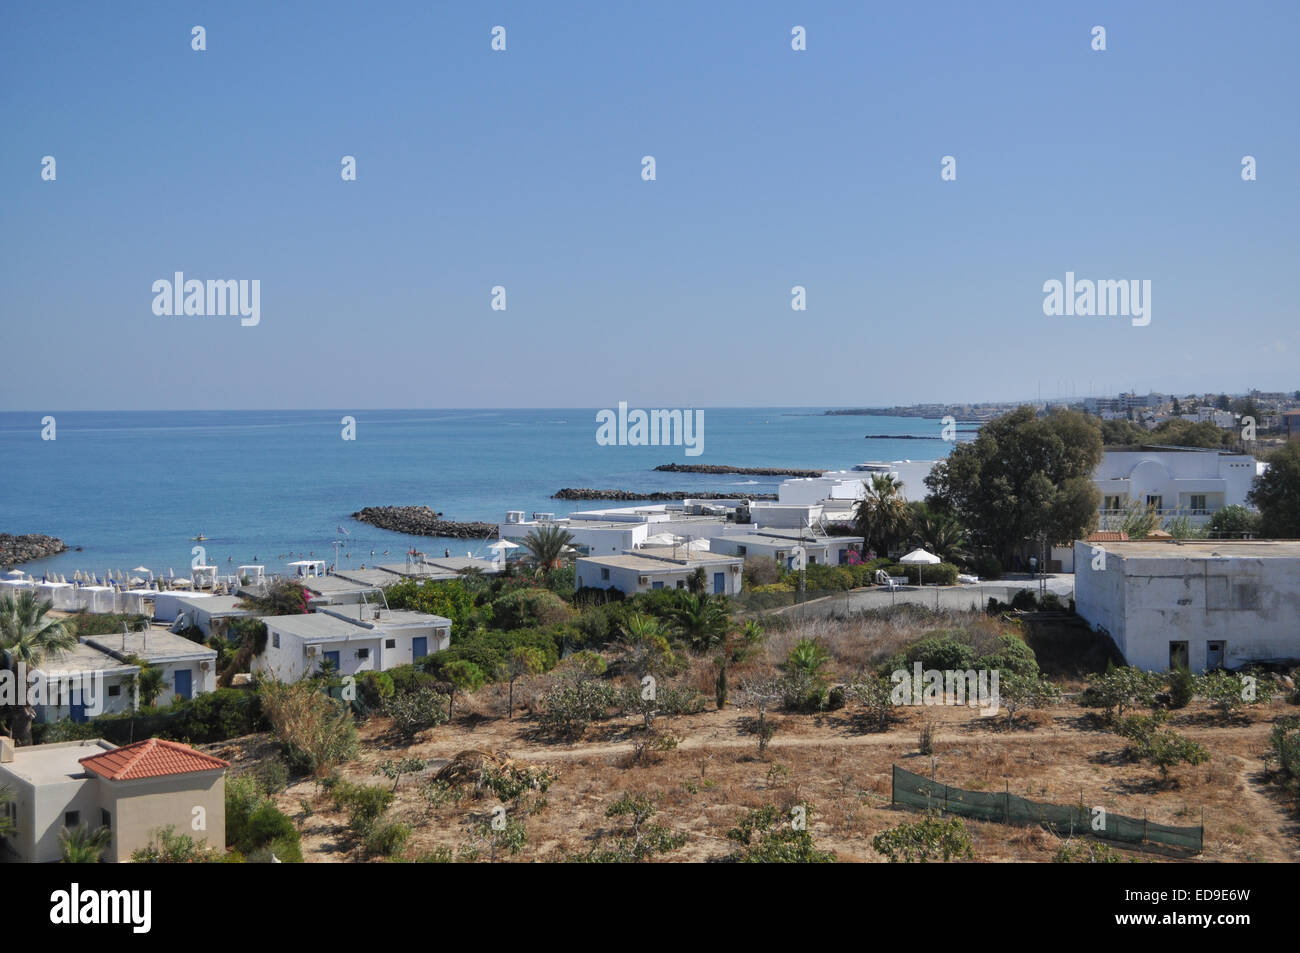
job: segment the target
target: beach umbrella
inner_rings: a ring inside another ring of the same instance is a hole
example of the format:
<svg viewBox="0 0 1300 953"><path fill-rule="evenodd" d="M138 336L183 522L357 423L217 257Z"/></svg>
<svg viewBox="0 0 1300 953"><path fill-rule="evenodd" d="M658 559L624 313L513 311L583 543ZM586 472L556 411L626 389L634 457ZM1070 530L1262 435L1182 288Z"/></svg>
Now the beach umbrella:
<svg viewBox="0 0 1300 953"><path fill-rule="evenodd" d="M943 561L939 557L922 549L916 549L900 558L899 563L906 565L916 565L919 567L926 565L934 565ZM923 569L918 568L918 584L921 584Z"/></svg>

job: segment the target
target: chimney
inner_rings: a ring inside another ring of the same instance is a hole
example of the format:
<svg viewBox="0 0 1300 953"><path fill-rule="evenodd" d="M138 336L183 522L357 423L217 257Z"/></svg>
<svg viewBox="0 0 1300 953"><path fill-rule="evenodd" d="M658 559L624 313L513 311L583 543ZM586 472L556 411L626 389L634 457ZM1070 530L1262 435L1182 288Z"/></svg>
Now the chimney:
<svg viewBox="0 0 1300 953"><path fill-rule="evenodd" d="M0 735L0 763L12 763L15 759L15 749L13 741L9 736Z"/></svg>

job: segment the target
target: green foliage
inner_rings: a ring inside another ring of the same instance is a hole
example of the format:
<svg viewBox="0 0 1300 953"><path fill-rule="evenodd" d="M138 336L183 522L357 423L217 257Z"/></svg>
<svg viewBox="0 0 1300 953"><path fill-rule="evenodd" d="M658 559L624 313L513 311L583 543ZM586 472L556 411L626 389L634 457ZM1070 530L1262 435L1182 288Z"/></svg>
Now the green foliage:
<svg viewBox="0 0 1300 953"><path fill-rule="evenodd" d="M548 626L571 621L575 615L574 611L559 595L545 588L518 589L491 603L491 624L495 629L510 630Z"/></svg>
<svg viewBox="0 0 1300 953"><path fill-rule="evenodd" d="M911 671L917 662L921 663L923 670L965 670L973 667L975 662L975 651L973 647L950 636L928 636L914 642L901 652L894 655L882 666L882 673L887 674L900 669Z"/></svg>
<svg viewBox="0 0 1300 953"><path fill-rule="evenodd" d="M99 863L105 850L112 844L112 833L109 827L101 827L93 830L85 824L70 828L64 827L59 834L59 844L62 863L78 864Z"/></svg>
<svg viewBox="0 0 1300 953"><path fill-rule="evenodd" d="M1173 709L1183 709L1192 701L1196 693L1196 687L1195 680L1188 668L1180 666L1169 674L1169 707Z"/></svg>
<svg viewBox="0 0 1300 953"><path fill-rule="evenodd" d="M1248 502L1259 510L1260 517L1260 534L1266 537L1292 539L1300 537L1300 442L1291 441L1270 457L1267 469L1256 480L1247 498Z"/></svg>
<svg viewBox="0 0 1300 953"><path fill-rule="evenodd" d="M590 679L573 681L565 680L555 685L546 692L542 700L544 710L538 721L542 730L570 739L580 737L592 721L605 718L609 710L617 701L615 689L612 685Z"/></svg>
<svg viewBox="0 0 1300 953"><path fill-rule="evenodd" d="M1163 727L1169 714L1161 710L1150 715L1139 715L1123 718L1116 726L1116 733L1130 741L1128 752L1131 757L1150 762L1159 769L1162 779L1167 779L1171 768L1182 763L1194 765L1203 763L1209 759L1209 752L1200 744Z"/></svg>
<svg viewBox="0 0 1300 953"><path fill-rule="evenodd" d="M187 701L180 701L167 708L100 716L83 723L75 723L68 720L32 726L36 744L101 737L116 744L126 744L141 737L161 737L193 744L212 743L267 730L268 725L263 714L259 694L251 690L226 688L198 695Z"/></svg>
<svg viewBox="0 0 1300 953"><path fill-rule="evenodd" d="M304 585L291 579L278 579L267 584L266 592L261 594L245 594L241 602L241 607L252 610L258 617L275 616L308 613L310 597Z"/></svg>
<svg viewBox="0 0 1300 953"><path fill-rule="evenodd" d="M781 565L774 558L763 556L750 556L745 559L743 569L742 579L743 589L750 590L756 586L773 584L781 579L783 572Z"/></svg>
<svg viewBox="0 0 1300 953"><path fill-rule="evenodd" d="M15 797L13 790L7 786L0 785L0 839L13 836L17 831L16 821L8 814L7 806L14 803Z"/></svg>
<svg viewBox="0 0 1300 953"><path fill-rule="evenodd" d="M446 723L449 719L449 698L427 686L411 691L393 695L384 702L384 713L392 719L395 730L409 743L422 731Z"/></svg>
<svg viewBox="0 0 1300 953"><path fill-rule="evenodd" d="M522 648L536 650L540 655L543 671L551 670L557 663L559 655L557 640L553 631L537 629L522 629L510 632L481 631L470 634L447 649L428 656L423 663L425 670L445 680L447 666L458 661L470 662L485 673L499 676L515 649Z"/></svg>
<svg viewBox="0 0 1300 953"><path fill-rule="evenodd" d="M888 859L890 863L923 863L938 859L948 862L954 859L972 859L973 855L970 836L960 819L953 817L946 821L930 812L920 821L901 824L876 836L872 843L875 851Z"/></svg>
<svg viewBox="0 0 1300 953"><path fill-rule="evenodd" d="M134 851L131 856L132 863L213 863L226 862L226 858L210 846L196 841L188 835L177 834L173 825L154 831L147 846Z"/></svg>
<svg viewBox="0 0 1300 953"><path fill-rule="evenodd" d="M946 562L931 565L901 564L897 567L901 572L890 571L892 575L899 575L905 577L910 585L930 584L946 586L956 585L960 570L957 566Z"/></svg>
<svg viewBox="0 0 1300 953"><path fill-rule="evenodd" d="M730 607L725 597L713 596L707 593L679 593L677 601L667 614L673 632L691 651L702 654L718 646L726 636L730 623Z"/></svg>
<svg viewBox="0 0 1300 953"><path fill-rule="evenodd" d="M386 759L374 773L383 775L393 781L393 791L396 792L402 776L421 772L427 767L427 763L424 759L413 757L405 757L397 760Z"/></svg>
<svg viewBox="0 0 1300 953"><path fill-rule="evenodd" d="M264 848L270 848L281 863L302 863L302 858L299 832L290 818L279 810L257 778L249 774L227 779L225 801L226 845L251 858Z"/></svg>
<svg viewBox="0 0 1300 953"><path fill-rule="evenodd" d="M749 811L737 826L726 833L727 838L741 846L740 850L726 857L728 862L749 863L833 863L836 859L834 852L817 850L806 822L811 818L812 810L809 805L797 805L803 811L796 821L793 810L790 819L780 814L775 806L766 805L758 809Z"/></svg>
<svg viewBox="0 0 1300 953"><path fill-rule="evenodd" d="M263 708L270 723L272 735L279 744L290 769L298 773L312 773L319 777L325 775L338 764L356 757L360 747L358 735L349 708L320 691L310 681L302 681L287 685L276 682L263 682L259 689Z"/></svg>
<svg viewBox="0 0 1300 953"><path fill-rule="evenodd" d="M399 853L404 850L410 839L412 831L408 825L397 822L386 822L373 825L364 836L364 845L368 856L386 857Z"/></svg>
<svg viewBox="0 0 1300 953"><path fill-rule="evenodd" d="M1258 536L1260 532L1260 515L1240 504L1232 504L1215 511L1207 526L1209 538L1241 538Z"/></svg>
<svg viewBox="0 0 1300 953"><path fill-rule="evenodd" d="M461 580L437 581L418 581L414 579L404 579L383 589L389 608L422 612L448 618L452 623L453 642L467 629L472 628L477 619L474 596Z"/></svg>
<svg viewBox="0 0 1300 953"><path fill-rule="evenodd" d="M528 551L529 557L539 571L544 572L560 568L566 552L573 542L573 535L559 526L543 525L530 531L520 542Z"/></svg>
<svg viewBox="0 0 1300 953"><path fill-rule="evenodd" d="M1062 543L1087 536L1095 526L1100 495L1091 480L1102 454L1101 432L1095 420L1075 411L1054 411L1040 418L1031 407L1022 407L983 425L974 441L958 444L949 456L934 467L924 482L940 505L957 516L970 531L972 544L997 556L1006 565L1017 552L1023 556L1041 549L1040 541Z"/></svg>
<svg viewBox="0 0 1300 953"><path fill-rule="evenodd" d="M1159 676L1131 666L1110 668L1106 673L1088 675L1088 687L1081 697L1080 703L1087 707L1104 708L1109 720L1122 719L1126 708L1151 707L1155 704L1155 696L1163 686L1163 679Z"/></svg>
<svg viewBox="0 0 1300 953"><path fill-rule="evenodd" d="M879 556L886 556L901 545L909 536L912 530L912 512L902 494L902 484L890 474L873 474L865 495L856 508L854 516L854 533L863 537L868 550Z"/></svg>
<svg viewBox="0 0 1300 953"><path fill-rule="evenodd" d="M124 630L137 631L150 626L151 622L149 617L137 614L111 613L93 613L79 611L70 615L64 620L79 638L89 636L122 634Z"/></svg>
<svg viewBox="0 0 1300 953"><path fill-rule="evenodd" d="M1266 703L1272 698L1272 691L1267 685L1254 676L1218 670L1194 677L1195 693L1209 701L1224 717L1242 706Z"/></svg>
<svg viewBox="0 0 1300 953"><path fill-rule="evenodd" d="M651 822L651 818L659 811L654 800L649 794L634 795L626 793L606 809L605 816L612 819L625 818L627 823L614 831L601 831L596 844L586 854L568 856L569 861L592 863L619 863L640 862L681 848L688 841L688 836Z"/></svg>
<svg viewBox="0 0 1300 953"><path fill-rule="evenodd" d="M1026 676L1013 673L1000 674L998 690L1000 705L1008 710L1008 726L1013 725L1016 711L1026 708L1035 708L1050 705L1060 697L1060 693L1056 686L1035 674Z"/></svg>
<svg viewBox="0 0 1300 953"><path fill-rule="evenodd" d="M1281 777L1284 784L1293 789L1300 789L1300 716L1291 715L1279 718L1274 724L1270 736L1270 741L1273 757L1277 760Z"/></svg>
<svg viewBox="0 0 1300 953"><path fill-rule="evenodd" d="M376 823L391 804L394 798L393 793L383 786L357 784L341 779L334 782L330 790L334 803L335 810L347 811L349 830L355 835L364 839L374 830Z"/></svg>

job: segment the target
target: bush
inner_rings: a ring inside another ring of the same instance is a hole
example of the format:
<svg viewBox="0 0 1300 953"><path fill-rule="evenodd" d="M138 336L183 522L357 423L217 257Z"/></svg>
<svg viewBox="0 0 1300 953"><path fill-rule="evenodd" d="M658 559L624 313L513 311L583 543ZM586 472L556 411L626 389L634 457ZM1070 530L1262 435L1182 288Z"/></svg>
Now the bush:
<svg viewBox="0 0 1300 953"><path fill-rule="evenodd" d="M366 671L357 678L357 697L362 711L372 711L382 708L384 704L396 694L396 685L391 675L386 672Z"/></svg>
<svg viewBox="0 0 1300 953"><path fill-rule="evenodd" d="M948 563L940 563L931 565L903 565L892 567L888 570L891 575L905 576L909 584L913 585L924 584L928 585L933 584L947 586L956 585L959 572L958 566Z"/></svg>
<svg viewBox="0 0 1300 953"><path fill-rule="evenodd" d="M225 799L226 845L253 859L257 859L262 849L269 848L280 862L302 863L300 836L291 819L276 808L257 779L249 774L227 779Z"/></svg>
<svg viewBox="0 0 1300 953"><path fill-rule="evenodd" d="M1034 652L1022 639L1014 635L1008 634L999 637L999 648L994 652L978 657L977 664L979 668L1010 673L1027 677L1036 677L1039 673L1039 666Z"/></svg>
<svg viewBox="0 0 1300 953"><path fill-rule="evenodd" d="M946 822L934 814L928 814L919 822L901 824L876 836L873 840L873 848L888 859L890 863L915 862L925 863L940 858L946 862L954 859L970 859L973 855L970 837L963 823L957 818L951 818Z"/></svg>
<svg viewBox="0 0 1300 953"><path fill-rule="evenodd" d="M423 612L445 617L452 621L453 641L457 638L456 632L471 628L476 620L475 599L461 580L435 581L419 581L412 579L405 579L388 587L384 591L389 608Z"/></svg>
<svg viewBox="0 0 1300 953"><path fill-rule="evenodd" d="M569 738L579 737L591 722L606 717L608 711L616 702L615 691L612 685L591 679L559 683L545 693L542 700L544 710L539 720L542 729Z"/></svg>
<svg viewBox="0 0 1300 953"><path fill-rule="evenodd" d="M1195 682L1190 670L1184 667L1176 668L1171 674L1169 681L1169 708L1180 709L1185 707L1193 700L1195 693Z"/></svg>
<svg viewBox="0 0 1300 953"><path fill-rule="evenodd" d="M276 682L263 682L260 692L273 736L279 744L291 770L323 776L339 764L355 757L359 749L359 739L349 709L321 692L312 682L302 681L288 685Z"/></svg>
<svg viewBox="0 0 1300 953"><path fill-rule="evenodd" d="M747 557L744 562L742 578L742 584L745 589L752 589L757 586L770 584L778 582L782 574L782 567L776 560L770 557Z"/></svg>
<svg viewBox="0 0 1300 953"><path fill-rule="evenodd" d="M492 624L495 629L508 630L544 626L571 621L575 612L563 599L550 590L534 588L518 590L500 598L491 604Z"/></svg>
<svg viewBox="0 0 1300 953"><path fill-rule="evenodd" d="M446 723L449 718L449 697L428 687L409 692L395 694L384 703L384 711L393 721L394 727L409 743L420 731Z"/></svg>
<svg viewBox="0 0 1300 953"><path fill-rule="evenodd" d="M389 822L375 826L365 837L365 848L368 854L375 856L389 856L402 851L409 841L412 832L410 827L404 824L395 822Z"/></svg>
<svg viewBox="0 0 1300 953"><path fill-rule="evenodd" d="M437 679L423 668L412 665L402 665L389 670L384 673L392 683L393 689L393 694L402 694L435 686ZM429 659L424 659L421 664L427 663Z"/></svg>
<svg viewBox="0 0 1300 953"><path fill-rule="evenodd" d="M559 656L558 641L553 630L533 629L516 629L510 632L486 631L476 632L457 644L429 656L421 662L426 671L440 678L447 678L448 667L460 662L472 663L489 678L494 678L506 663L512 650L517 647L535 648L541 652L543 660L543 671L549 670L557 664Z"/></svg>
<svg viewBox="0 0 1300 953"><path fill-rule="evenodd" d="M888 660L883 668L884 675L900 669L911 671L917 662L921 663L923 670L966 670L974 667L976 655L974 648L949 636L930 636L914 642L901 653L897 653Z"/></svg>
<svg viewBox="0 0 1300 953"><path fill-rule="evenodd" d="M394 797L393 793L383 786L357 784L343 780L336 780L331 789L335 809L348 812L349 828L354 834L365 838L374 830L375 824L391 804Z"/></svg>

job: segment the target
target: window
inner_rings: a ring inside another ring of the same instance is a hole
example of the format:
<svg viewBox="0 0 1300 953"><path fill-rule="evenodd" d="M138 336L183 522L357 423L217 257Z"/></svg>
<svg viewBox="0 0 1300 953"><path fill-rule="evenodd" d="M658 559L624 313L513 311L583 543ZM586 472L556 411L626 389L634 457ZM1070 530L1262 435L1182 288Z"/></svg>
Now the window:
<svg viewBox="0 0 1300 953"><path fill-rule="evenodd" d="M601 577L602 581L606 581L610 579L610 572L608 568L601 568Z"/></svg>
<svg viewBox="0 0 1300 953"><path fill-rule="evenodd" d="M119 697L121 693L121 685L114 685L108 687L107 693L109 697Z"/></svg>
<svg viewBox="0 0 1300 953"><path fill-rule="evenodd" d="M392 649L396 648L396 639L387 639L384 646L388 649Z"/></svg>
<svg viewBox="0 0 1300 953"><path fill-rule="evenodd" d="M1186 641L1169 641L1169 669L1185 668L1189 668L1189 643Z"/></svg>
<svg viewBox="0 0 1300 953"><path fill-rule="evenodd" d="M1163 499L1161 495L1148 495L1146 498L1146 505L1160 511L1163 507Z"/></svg>
<svg viewBox="0 0 1300 953"><path fill-rule="evenodd" d="M274 648L279 649L281 646L280 639L280 635L278 632L274 632L272 638L272 643Z"/></svg>
<svg viewBox="0 0 1300 953"><path fill-rule="evenodd" d="M1190 496L1190 508L1194 511L1203 511L1207 509L1206 499L1206 495L1197 495L1195 494Z"/></svg>
<svg viewBox="0 0 1300 953"><path fill-rule="evenodd" d="M676 581L676 589L684 589L686 585L685 580L680 579Z"/></svg>
<svg viewBox="0 0 1300 953"><path fill-rule="evenodd" d="M742 556L747 556L747 547L743 545L737 545L737 555Z"/></svg>
<svg viewBox="0 0 1300 953"><path fill-rule="evenodd" d="M369 658L369 648L359 648L356 653L356 657L361 660L365 660Z"/></svg>
<svg viewBox="0 0 1300 953"><path fill-rule="evenodd" d="M65 827L72 828L79 826L80 822L80 811L70 811L65 813Z"/></svg>
<svg viewBox="0 0 1300 953"><path fill-rule="evenodd" d="M101 826L112 829L112 820L110 812L106 810L101 810Z"/></svg>

